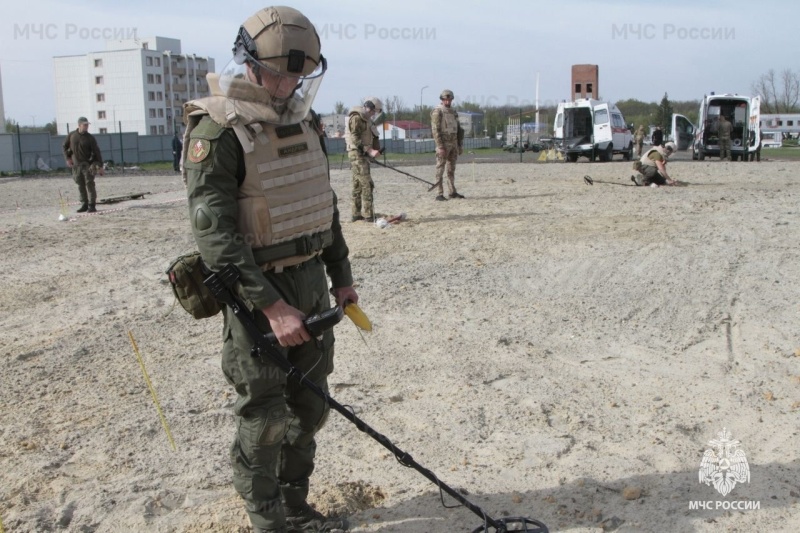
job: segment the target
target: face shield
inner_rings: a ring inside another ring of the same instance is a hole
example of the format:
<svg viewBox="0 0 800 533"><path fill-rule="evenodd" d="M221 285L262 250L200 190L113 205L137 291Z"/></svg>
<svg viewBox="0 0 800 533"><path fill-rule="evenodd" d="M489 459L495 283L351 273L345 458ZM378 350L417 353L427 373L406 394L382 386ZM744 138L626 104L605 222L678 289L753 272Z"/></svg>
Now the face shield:
<svg viewBox="0 0 800 533"><path fill-rule="evenodd" d="M236 56L228 63L219 75L219 86L223 95L233 99L252 101L265 104L274 110L279 117L279 124L291 124L299 122L308 115L327 68L327 63L324 57L320 57L320 61L314 71L307 75L283 73L256 59L248 54L246 60Z"/></svg>

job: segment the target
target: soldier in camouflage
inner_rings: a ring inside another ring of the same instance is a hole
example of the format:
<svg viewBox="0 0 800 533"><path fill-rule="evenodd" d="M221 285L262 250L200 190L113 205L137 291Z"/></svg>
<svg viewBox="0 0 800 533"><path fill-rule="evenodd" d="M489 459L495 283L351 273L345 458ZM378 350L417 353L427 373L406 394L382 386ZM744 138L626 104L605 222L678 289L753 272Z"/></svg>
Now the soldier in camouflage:
<svg viewBox="0 0 800 533"><path fill-rule="evenodd" d="M732 125L721 113L719 119L718 133L720 152L720 161L724 160L731 161L731 136L733 128Z"/></svg>
<svg viewBox="0 0 800 533"><path fill-rule="evenodd" d="M96 212L96 202L97 194L95 184L95 174L104 175L102 156L95 137L88 132L89 122L85 117L79 117L78 122L78 128L67 136L63 144L62 149L67 166L72 169L73 179L78 186L81 205L77 210L78 213L87 212Z"/></svg>
<svg viewBox="0 0 800 533"><path fill-rule="evenodd" d="M462 154L463 146L464 131L459 122L457 112L451 107L454 96L453 92L445 89L440 95L441 104L432 110L431 117L432 132L436 146L436 155L437 159L436 168L437 201L445 201L443 186L443 177L446 165L449 194L450 199L461 199L465 197L458 193L454 181L457 156Z"/></svg>
<svg viewBox="0 0 800 533"><path fill-rule="evenodd" d="M351 163L352 177L352 215L351 220L354 222L362 220L372 223L375 219L373 205L373 195L374 185L370 173L370 167L368 158L378 157L380 148L375 124L379 121L378 117L382 115L382 103L377 97L367 97L362 105L351 108L348 114L345 134L348 157Z"/></svg>
<svg viewBox="0 0 800 533"><path fill-rule="evenodd" d="M327 376L333 371L334 339L332 330L312 339L302 323L304 317L330 308L328 276L336 303L357 302L346 245L340 225L336 197L329 183L328 164L310 108L328 64L320 52L320 38L308 18L288 6L264 8L245 21L234 44L234 59L218 74L207 74L212 96L185 103L184 171L189 203L189 216L194 238L206 264L215 271L232 262L241 272L239 292L249 302L260 330L273 332L290 362L323 390L328 391ZM253 341L229 308L224 310L222 370L238 395L233 409L237 416L236 433L231 450L234 486L243 499L254 531L276 533L347 530L345 519L326 517L306 503L316 450L315 435L327 421L329 408L324 399L285 375L277 365L251 356Z"/></svg>

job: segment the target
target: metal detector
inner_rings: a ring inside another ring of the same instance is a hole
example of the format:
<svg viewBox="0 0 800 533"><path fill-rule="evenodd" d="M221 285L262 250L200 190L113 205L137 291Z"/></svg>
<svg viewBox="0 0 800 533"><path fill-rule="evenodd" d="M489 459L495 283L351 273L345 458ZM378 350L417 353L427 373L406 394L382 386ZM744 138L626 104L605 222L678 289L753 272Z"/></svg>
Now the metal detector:
<svg viewBox="0 0 800 533"><path fill-rule="evenodd" d="M307 377L288 360L275 345L275 336L271 333L263 333L259 330L251 313L233 289L240 276L239 268L230 263L217 272L212 272L203 282L220 303L227 305L242 324L255 343L250 354L264 362L270 361L280 367L287 375L309 389L316 395L324 399L328 405L355 425L360 431L364 432L390 451L401 465L414 469L439 487L442 505L447 508L454 508L444 503L444 492L474 513L483 520L483 525L474 529L471 533L506 533L510 532L549 533L548 528L538 520L522 517L511 517L496 519L490 516L482 509L465 498L461 493L444 483L431 471L420 465L411 455L397 447L385 436L379 433L354 414L352 408L339 403ZM340 321L343 315L342 308L336 307L323 313L307 318L304 323L310 334L316 337Z"/></svg>
<svg viewBox="0 0 800 533"><path fill-rule="evenodd" d="M440 184L441 180L435 183L430 182L421 178L415 176L411 174L400 170L394 167L387 164L382 163L374 159L370 159L370 161L382 167L387 168L404 175L426 184L430 186L428 190L430 192Z"/></svg>

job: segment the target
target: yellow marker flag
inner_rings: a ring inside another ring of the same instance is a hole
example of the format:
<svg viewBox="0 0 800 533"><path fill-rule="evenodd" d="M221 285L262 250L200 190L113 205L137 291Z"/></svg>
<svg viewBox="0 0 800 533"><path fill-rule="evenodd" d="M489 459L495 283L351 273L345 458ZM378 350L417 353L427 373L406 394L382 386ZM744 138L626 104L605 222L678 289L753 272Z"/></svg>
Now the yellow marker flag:
<svg viewBox="0 0 800 533"><path fill-rule="evenodd" d="M358 305L350 301L344 308L344 312L359 329L366 331L372 331L372 325L366 314L362 311Z"/></svg>
<svg viewBox="0 0 800 533"><path fill-rule="evenodd" d="M176 447L167 423L162 411L154 388L150 380L143 360L139 352L138 347L134 339L131 331L129 329L128 333L129 339L132 345L143 373L144 379L153 399L155 405L163 427L165 431L173 451L176 451Z"/></svg>

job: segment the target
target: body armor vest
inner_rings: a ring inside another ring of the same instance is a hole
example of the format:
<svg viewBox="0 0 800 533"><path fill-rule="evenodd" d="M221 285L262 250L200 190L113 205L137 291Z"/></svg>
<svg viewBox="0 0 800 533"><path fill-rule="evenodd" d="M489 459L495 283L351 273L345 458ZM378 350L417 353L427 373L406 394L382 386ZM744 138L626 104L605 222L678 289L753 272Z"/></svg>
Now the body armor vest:
<svg viewBox="0 0 800 533"><path fill-rule="evenodd" d="M366 150L372 146L373 142L373 126L370 118L367 114L365 109L361 106L356 106L350 109L345 127L345 131L346 147L348 151L358 150L359 144ZM354 115L358 116L364 121L366 126L357 139L353 139L353 136L350 130L350 121Z"/></svg>
<svg viewBox="0 0 800 533"><path fill-rule="evenodd" d="M296 240L319 236L330 230L334 214L333 192L328 179L328 161L321 148L318 136L307 119L297 124L278 125L260 120L274 115L274 110L263 104L244 102L246 106L239 107L239 102L222 96L213 96L185 103L187 125L184 147L188 146L191 131L205 114L220 125L234 130L244 151L245 177L238 190L238 211L237 230L254 250L254 257L270 257L266 248ZM263 269L278 268L300 264L322 252L321 248L298 246L294 255L272 260L260 265ZM321 244L322 238L313 239Z"/></svg>
<svg viewBox="0 0 800 533"><path fill-rule="evenodd" d="M441 112L441 133L448 135L456 135L458 131L458 120L456 111L451 108L447 108L441 105L436 107L436 109Z"/></svg>
<svg viewBox="0 0 800 533"><path fill-rule="evenodd" d="M642 156L640 160L643 166L656 166L656 163L648 157L653 151L657 152L663 156L666 162L666 157L661 147L653 147L645 153Z"/></svg>

